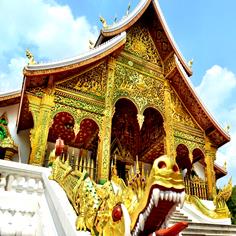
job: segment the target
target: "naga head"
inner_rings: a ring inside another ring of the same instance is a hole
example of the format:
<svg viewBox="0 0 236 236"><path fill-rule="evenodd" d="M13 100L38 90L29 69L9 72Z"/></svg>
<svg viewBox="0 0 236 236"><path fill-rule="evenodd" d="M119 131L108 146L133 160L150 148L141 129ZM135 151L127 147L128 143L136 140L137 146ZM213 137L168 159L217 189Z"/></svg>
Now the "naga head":
<svg viewBox="0 0 236 236"><path fill-rule="evenodd" d="M167 156L168 155L163 155L155 160L149 175L144 184L139 184L141 179L139 178L136 183L132 182L122 194L123 201L122 206L123 216L121 219L126 225L124 228L127 233L127 223L130 222L129 227L130 235L134 236L141 235L146 236L162 228L178 204L182 205L184 201L185 197L183 177L174 159ZM136 189L141 187L142 185L142 191ZM124 213L124 205L126 209Z"/></svg>
<svg viewBox="0 0 236 236"><path fill-rule="evenodd" d="M178 204L182 205L185 197L183 177L174 159L165 155L163 155L155 160L152 167L150 174L147 180L145 190L143 195L133 212L131 214L131 229L132 235L147 235L153 232L162 227L165 222Z"/></svg>

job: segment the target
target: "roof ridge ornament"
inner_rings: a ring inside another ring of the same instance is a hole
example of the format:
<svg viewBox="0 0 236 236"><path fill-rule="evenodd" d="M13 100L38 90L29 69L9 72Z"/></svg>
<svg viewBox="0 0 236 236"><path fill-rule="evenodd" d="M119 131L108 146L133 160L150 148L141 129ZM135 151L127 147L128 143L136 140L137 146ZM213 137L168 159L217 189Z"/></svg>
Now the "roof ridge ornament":
<svg viewBox="0 0 236 236"><path fill-rule="evenodd" d="M188 61L188 65L191 69L192 67L194 60L192 59Z"/></svg>
<svg viewBox="0 0 236 236"><path fill-rule="evenodd" d="M107 22L106 21L104 17L100 16L99 18L103 26L103 28L108 28Z"/></svg>
<svg viewBox="0 0 236 236"><path fill-rule="evenodd" d="M28 65L32 65L37 64L35 60L34 61L34 56L30 50L28 49L27 48L25 54L26 52L26 57L29 59L28 64Z"/></svg>
<svg viewBox="0 0 236 236"><path fill-rule="evenodd" d="M127 16L128 16L130 11L131 5L131 1L130 1L127 8L126 15Z"/></svg>

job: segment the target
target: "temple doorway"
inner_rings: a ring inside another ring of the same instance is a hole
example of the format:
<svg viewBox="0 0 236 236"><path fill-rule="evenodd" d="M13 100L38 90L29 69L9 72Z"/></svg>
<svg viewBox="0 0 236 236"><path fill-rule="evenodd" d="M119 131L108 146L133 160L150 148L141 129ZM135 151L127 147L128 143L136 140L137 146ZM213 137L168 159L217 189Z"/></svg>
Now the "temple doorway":
<svg viewBox="0 0 236 236"><path fill-rule="evenodd" d="M134 162L137 155L138 155L140 143L140 132L139 125L137 119L137 109L131 101L127 99L121 99L116 102L115 107L115 113L112 120L111 144L111 155L113 163L116 162L119 177L126 179L129 168Z"/></svg>
<svg viewBox="0 0 236 236"><path fill-rule="evenodd" d="M124 98L117 101L115 105L115 113L112 120L111 150L111 166L115 161L118 168L118 176L126 180L131 166L138 158L140 167L144 172L149 172L150 169L154 160L160 156L164 154L164 140L165 134L163 126L163 119L160 113L156 109L152 108L148 108L144 110L143 117L143 123L139 123L137 116L138 114L136 106L129 100Z"/></svg>

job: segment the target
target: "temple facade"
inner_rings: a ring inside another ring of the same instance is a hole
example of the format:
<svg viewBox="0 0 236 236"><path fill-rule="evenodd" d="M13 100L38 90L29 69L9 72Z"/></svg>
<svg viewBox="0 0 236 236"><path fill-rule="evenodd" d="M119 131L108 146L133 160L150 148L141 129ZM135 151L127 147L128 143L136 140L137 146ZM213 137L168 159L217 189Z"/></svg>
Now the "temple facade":
<svg viewBox="0 0 236 236"><path fill-rule="evenodd" d="M192 74L191 65L186 62L178 48L169 30L158 3L153 0L142 0L131 13L109 27L103 18L103 27L96 43L89 51L74 58L51 63L37 63L32 54L28 51L29 64L24 67L24 78L21 92L14 93L0 97L0 159L8 159L39 166L47 167L53 160L53 152L56 141L60 138L64 143L63 158L69 160L72 167L81 171L86 170L96 183L104 184L111 176L111 167L116 164L119 177L126 181L133 165L138 161L141 170L144 175L148 175L154 160L165 154L169 157L175 159L185 181L185 191L190 196L195 196L203 200L213 200L217 197L216 181L227 174L226 168L218 166L215 162L217 150L231 139L229 135L222 129L208 112L196 94L189 78ZM6 137L11 144L7 149L3 144Z"/></svg>

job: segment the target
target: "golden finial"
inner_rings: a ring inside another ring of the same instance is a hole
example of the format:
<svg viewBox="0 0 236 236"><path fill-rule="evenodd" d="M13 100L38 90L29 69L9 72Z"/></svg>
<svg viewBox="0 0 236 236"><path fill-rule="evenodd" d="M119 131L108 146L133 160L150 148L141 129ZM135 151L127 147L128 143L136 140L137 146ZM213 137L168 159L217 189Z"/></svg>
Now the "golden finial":
<svg viewBox="0 0 236 236"><path fill-rule="evenodd" d="M225 129L226 132L229 133L230 129L231 128L229 124L228 124Z"/></svg>
<svg viewBox="0 0 236 236"><path fill-rule="evenodd" d="M133 166L131 166L130 173L131 178L133 178L134 174L134 171Z"/></svg>
<svg viewBox="0 0 236 236"><path fill-rule="evenodd" d="M223 167L226 172L227 169L227 162L225 160Z"/></svg>
<svg viewBox="0 0 236 236"><path fill-rule="evenodd" d="M89 47L90 49L94 48L94 42L91 40L89 40Z"/></svg>
<svg viewBox="0 0 236 236"><path fill-rule="evenodd" d="M105 18L104 19L101 15L99 18L103 26L103 28L107 28L107 24Z"/></svg>
<svg viewBox="0 0 236 236"><path fill-rule="evenodd" d="M131 3L129 2L126 13L126 16L128 16L131 6Z"/></svg>
<svg viewBox="0 0 236 236"><path fill-rule="evenodd" d="M34 57L33 55L28 48L27 50L26 48L26 56L29 60L28 63L29 65L33 65L36 64L36 60L35 62Z"/></svg>
<svg viewBox="0 0 236 236"><path fill-rule="evenodd" d="M139 168L138 155L136 155L136 174L139 174L140 172Z"/></svg>
<svg viewBox="0 0 236 236"><path fill-rule="evenodd" d="M188 63L188 65L191 69L193 64L193 59L191 59Z"/></svg>

